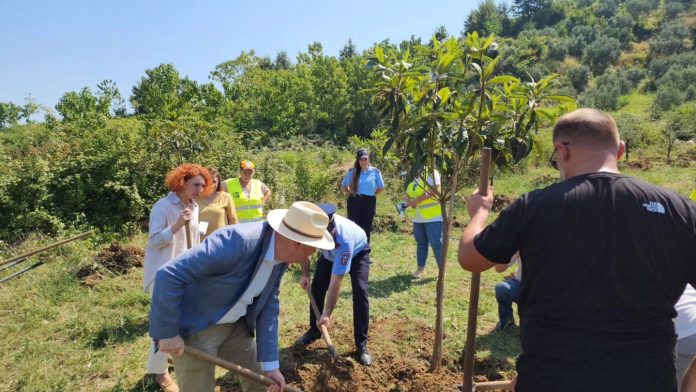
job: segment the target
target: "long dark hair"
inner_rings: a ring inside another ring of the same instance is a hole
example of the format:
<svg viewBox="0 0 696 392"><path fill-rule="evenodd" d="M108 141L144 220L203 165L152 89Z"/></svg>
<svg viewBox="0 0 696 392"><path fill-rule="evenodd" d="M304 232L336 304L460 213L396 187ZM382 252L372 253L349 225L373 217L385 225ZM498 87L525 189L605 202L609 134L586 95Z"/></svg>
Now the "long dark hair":
<svg viewBox="0 0 696 392"><path fill-rule="evenodd" d="M352 195L357 194L359 179L361 171L360 160L362 156L369 156L367 150L361 148L356 151L356 157L353 168L353 176L350 183L350 191Z"/></svg>

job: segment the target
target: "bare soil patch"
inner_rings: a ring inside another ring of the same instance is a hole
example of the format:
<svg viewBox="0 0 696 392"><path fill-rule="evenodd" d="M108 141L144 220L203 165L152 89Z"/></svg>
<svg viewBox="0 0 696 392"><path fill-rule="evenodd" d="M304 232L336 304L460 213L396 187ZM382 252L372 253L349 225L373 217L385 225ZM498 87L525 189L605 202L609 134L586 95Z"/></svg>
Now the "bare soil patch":
<svg viewBox="0 0 696 392"><path fill-rule="evenodd" d="M84 286L93 287L103 279L105 275L120 275L125 274L135 268L141 268L143 265L144 253L143 249L136 247L123 247L118 241L103 249L96 255L94 263L82 266L76 274Z"/></svg>
<svg viewBox="0 0 696 392"><path fill-rule="evenodd" d="M458 385L462 383L461 358L455 359L445 356L442 367L437 373L429 373L428 369L434 334L431 327L411 322L407 323L397 318L385 318L371 321L369 349L374 359L372 367L364 367L356 361L352 333L352 325L343 326L339 331L335 328L330 332L341 357L337 359L332 358L326 349L321 339L305 348L299 347L290 347L281 350L281 369L288 384L306 391L366 392L379 391L422 391L426 392L443 391L456 391ZM501 365L487 359L475 361L476 382L502 379L498 371ZM236 382L229 376L225 376L219 381L216 392L236 392L241 390ZM306 326L298 325L294 328L298 336L305 331ZM400 342L417 342L417 348L405 347Z"/></svg>

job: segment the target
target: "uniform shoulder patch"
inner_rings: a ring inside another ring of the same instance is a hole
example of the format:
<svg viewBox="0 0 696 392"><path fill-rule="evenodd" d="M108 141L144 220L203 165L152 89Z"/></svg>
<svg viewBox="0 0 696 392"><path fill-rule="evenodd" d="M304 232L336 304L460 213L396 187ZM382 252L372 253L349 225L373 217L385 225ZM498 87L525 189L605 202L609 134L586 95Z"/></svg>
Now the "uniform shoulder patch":
<svg viewBox="0 0 696 392"><path fill-rule="evenodd" d="M351 258L351 254L350 252L346 252L341 255L341 263L342 265L346 265Z"/></svg>

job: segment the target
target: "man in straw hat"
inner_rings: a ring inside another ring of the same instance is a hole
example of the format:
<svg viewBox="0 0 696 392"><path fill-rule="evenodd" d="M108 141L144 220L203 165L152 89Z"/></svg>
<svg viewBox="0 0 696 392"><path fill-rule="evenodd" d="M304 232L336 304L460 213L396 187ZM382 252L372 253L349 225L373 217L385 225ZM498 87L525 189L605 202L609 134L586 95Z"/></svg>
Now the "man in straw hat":
<svg viewBox="0 0 696 392"><path fill-rule="evenodd" d="M279 303L278 298L281 278L289 263L307 262L317 248L329 250L334 248L334 241L327 229L329 218L320 208L310 202L296 202L288 209L272 210L267 217L267 221L243 225L226 226L209 235L203 243L169 262L158 270L155 280L156 290L153 297L150 318L150 334L158 343L159 350L174 355L174 363L177 370L177 380L182 392L197 391L213 391L215 379L214 365L183 354L185 344L266 375L277 382L268 391L281 391L286 383L279 369L278 326ZM264 391L266 387L241 379L244 391Z"/></svg>

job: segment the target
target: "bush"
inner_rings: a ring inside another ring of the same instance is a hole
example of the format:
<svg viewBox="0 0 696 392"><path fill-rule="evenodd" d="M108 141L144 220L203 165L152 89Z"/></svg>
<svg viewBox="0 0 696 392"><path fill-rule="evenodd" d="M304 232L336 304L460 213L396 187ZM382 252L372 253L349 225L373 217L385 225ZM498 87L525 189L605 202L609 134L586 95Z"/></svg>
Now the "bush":
<svg viewBox="0 0 696 392"><path fill-rule="evenodd" d="M577 92L582 92L585 88L591 77L591 73L590 68L584 65L579 66L574 68L569 69L567 73L567 77Z"/></svg>
<svg viewBox="0 0 696 392"><path fill-rule="evenodd" d="M585 93L581 95L580 100L583 104L605 110L617 110L619 107L619 100L620 96L629 93L632 87L632 83L624 72L610 71L597 78L595 85L592 89L588 89Z"/></svg>
<svg viewBox="0 0 696 392"><path fill-rule="evenodd" d="M668 56L686 51L693 48L693 41L691 38L691 33L685 25L678 21L672 21L664 24L658 33L656 33L650 41L650 52L652 56Z"/></svg>
<svg viewBox="0 0 696 392"><path fill-rule="evenodd" d="M618 58L621 52L621 43L617 39L604 36L600 36L593 42L586 47L583 53L583 62L591 68L594 74L598 74L602 72L610 65L614 64Z"/></svg>
<svg viewBox="0 0 696 392"><path fill-rule="evenodd" d="M582 25L578 25L573 28L570 34L569 42L568 47L568 52L572 55L577 56L581 56L583 53L583 51L587 45L595 40L597 36L596 30L592 26Z"/></svg>
<svg viewBox="0 0 696 392"><path fill-rule="evenodd" d="M650 62L649 69L651 77L655 80L659 79L672 69L678 70L687 68L696 64L696 52L692 51L682 53L663 58L655 58Z"/></svg>

